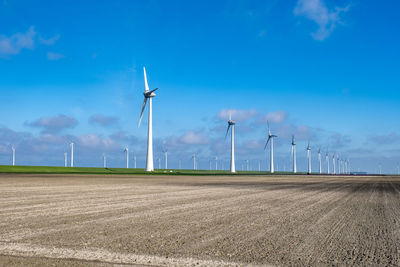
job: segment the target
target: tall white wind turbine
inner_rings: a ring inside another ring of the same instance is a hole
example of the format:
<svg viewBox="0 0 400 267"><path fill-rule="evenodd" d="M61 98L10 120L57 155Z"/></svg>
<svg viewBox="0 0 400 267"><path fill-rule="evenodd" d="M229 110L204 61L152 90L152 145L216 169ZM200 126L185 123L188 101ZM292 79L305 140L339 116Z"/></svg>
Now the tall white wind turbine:
<svg viewBox="0 0 400 267"><path fill-rule="evenodd" d="M326 156L327 170L327 174L330 174L329 159L329 153L327 150Z"/></svg>
<svg viewBox="0 0 400 267"><path fill-rule="evenodd" d="M308 165L308 169L307 173L310 174L311 174L311 149L310 144L308 141L307 149L307 153Z"/></svg>
<svg viewBox="0 0 400 267"><path fill-rule="evenodd" d="M319 167L319 174L322 174L322 161L321 154L321 150L319 147L318 153Z"/></svg>
<svg viewBox="0 0 400 267"><path fill-rule="evenodd" d="M231 173L235 173L236 172L235 167L235 152L234 148L235 140L234 130L236 122L231 119L231 111L229 111L228 127L226 133L225 138L226 138L230 128L231 128L231 152L230 167L230 171Z"/></svg>
<svg viewBox="0 0 400 267"><path fill-rule="evenodd" d="M268 128L268 138L266 143L264 149L265 150L269 142L271 142L270 145L270 172L273 173L274 173L274 148L273 146L274 142L273 142L275 137L277 137L277 136L272 134L270 130L269 123L267 120Z"/></svg>
<svg viewBox="0 0 400 267"><path fill-rule="evenodd" d="M291 151L293 162L293 173L296 173L297 172L296 157L296 144L294 135L292 135L292 144L291 142L292 147L292 151Z"/></svg>
<svg viewBox="0 0 400 267"><path fill-rule="evenodd" d="M70 143L71 151L71 167L74 167L74 143L72 142Z"/></svg>
<svg viewBox="0 0 400 267"><path fill-rule="evenodd" d="M15 166L15 147L14 146L10 147L12 148L12 166Z"/></svg>
<svg viewBox="0 0 400 267"><path fill-rule="evenodd" d="M67 152L64 152L64 166L67 167Z"/></svg>
<svg viewBox="0 0 400 267"><path fill-rule="evenodd" d="M107 165L106 162L106 157L103 153L103 166L105 169Z"/></svg>
<svg viewBox="0 0 400 267"><path fill-rule="evenodd" d="M147 148L146 167L146 171L154 171L153 158L153 152L152 131L152 98L156 96L155 91L159 89L158 88L151 90L149 90L149 85L148 87L146 72L145 68L143 68L144 72L145 89L144 94L144 100L142 108L138 127L140 127L141 122L143 115L144 110L146 106L147 100L149 100L149 104L148 123L148 131Z"/></svg>
<svg viewBox="0 0 400 267"><path fill-rule="evenodd" d="M127 146L124 150L124 151L126 154L126 168L129 168L129 150Z"/></svg>

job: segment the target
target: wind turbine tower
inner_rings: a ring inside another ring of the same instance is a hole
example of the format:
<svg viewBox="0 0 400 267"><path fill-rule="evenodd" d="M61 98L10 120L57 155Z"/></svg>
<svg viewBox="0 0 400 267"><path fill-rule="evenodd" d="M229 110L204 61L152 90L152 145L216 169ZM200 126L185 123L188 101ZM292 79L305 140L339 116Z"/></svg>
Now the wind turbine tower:
<svg viewBox="0 0 400 267"><path fill-rule="evenodd" d="M197 166L196 165L196 154L194 153L192 157L193 159L193 170L196 170Z"/></svg>
<svg viewBox="0 0 400 267"><path fill-rule="evenodd" d="M318 153L319 167L319 173L322 174L322 163L321 154L321 150L319 147Z"/></svg>
<svg viewBox="0 0 400 267"><path fill-rule="evenodd" d="M12 146L12 166L15 166L15 148L16 147Z"/></svg>
<svg viewBox="0 0 400 267"><path fill-rule="evenodd" d="M64 152L64 166L67 167L67 152Z"/></svg>
<svg viewBox="0 0 400 267"><path fill-rule="evenodd" d="M327 151L326 156L327 170L327 174L330 174L329 159L329 154Z"/></svg>
<svg viewBox="0 0 400 267"><path fill-rule="evenodd" d="M168 162L167 164L168 160L168 149L164 149L163 152L164 152L165 164L165 169L168 169Z"/></svg>
<svg viewBox="0 0 400 267"><path fill-rule="evenodd" d="M74 167L74 143L72 142L70 143L71 151L71 167Z"/></svg>
<svg viewBox="0 0 400 267"><path fill-rule="evenodd" d="M268 128L268 138L266 143L264 149L265 150L269 142L270 141L271 141L270 148L270 172L273 173L274 173L274 148L273 146L274 142L273 142L275 137L277 137L277 136L272 134L270 130L269 123L267 120Z"/></svg>
<svg viewBox="0 0 400 267"><path fill-rule="evenodd" d="M235 139L234 130L236 122L231 119L231 111L229 111L228 127L226 132L225 139L231 127L231 152L230 167L230 171L231 173L235 173L236 172L235 167L235 152L234 148L235 148L234 142L235 144Z"/></svg>
<svg viewBox="0 0 400 267"><path fill-rule="evenodd" d="M335 159L335 155L334 153L332 157L333 163L333 173L335 176L336 172L336 168Z"/></svg>
<svg viewBox="0 0 400 267"><path fill-rule="evenodd" d="M146 72L145 68L143 68L144 72L145 89L144 94L144 100L142 108L138 127L140 127L141 122L143 115L144 110L146 106L147 100L149 100L149 104L148 123L148 129L147 148L146 167L145 171L154 171L153 158L153 150L152 129L152 98L156 96L155 91L159 89L158 88L151 90L149 90L149 85L148 87Z"/></svg>
<svg viewBox="0 0 400 267"><path fill-rule="evenodd" d="M292 151L293 165L293 173L296 173L297 172L296 157L296 144L294 135L292 135L292 141L291 146L292 144L292 149L291 153Z"/></svg>
<svg viewBox="0 0 400 267"><path fill-rule="evenodd" d="M105 169L106 167L106 157L107 156L103 155L103 165Z"/></svg>
<svg viewBox="0 0 400 267"><path fill-rule="evenodd" d="M127 146L124 150L125 153L126 151L126 168L129 168L129 150Z"/></svg>
<svg viewBox="0 0 400 267"><path fill-rule="evenodd" d="M218 157L215 157L215 169L218 170Z"/></svg>
<svg viewBox="0 0 400 267"><path fill-rule="evenodd" d="M309 143L308 141L307 151L308 167L308 172L306 173L311 174L311 148Z"/></svg>

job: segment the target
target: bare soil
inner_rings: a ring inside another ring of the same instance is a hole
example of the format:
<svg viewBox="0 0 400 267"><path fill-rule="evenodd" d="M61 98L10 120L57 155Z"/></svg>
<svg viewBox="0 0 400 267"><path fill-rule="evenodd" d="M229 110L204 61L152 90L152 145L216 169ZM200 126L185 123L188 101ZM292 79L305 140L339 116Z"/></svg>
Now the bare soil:
<svg viewBox="0 0 400 267"><path fill-rule="evenodd" d="M311 266L344 265L400 266L400 179L396 177L287 176L131 176L21 175L2 174L0 178L0 266L127 266L221 266L282 265Z"/></svg>

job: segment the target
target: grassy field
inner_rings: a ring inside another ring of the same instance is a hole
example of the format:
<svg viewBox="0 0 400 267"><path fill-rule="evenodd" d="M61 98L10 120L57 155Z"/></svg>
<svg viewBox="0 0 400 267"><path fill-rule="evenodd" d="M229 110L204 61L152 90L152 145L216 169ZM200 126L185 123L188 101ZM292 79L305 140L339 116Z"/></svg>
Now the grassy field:
<svg viewBox="0 0 400 267"><path fill-rule="evenodd" d="M135 168L104 168L82 167L76 167L72 168L68 167L39 166L20 166L0 165L0 173L12 173L35 174L44 174L48 173L55 174L106 174L104 175L110 174L117 175L115 174L126 175L145 175L158 175L162 174L167 175L265 175L271 173L264 171L259 172L257 171L238 171L237 173L233 174L226 170L222 171L197 170L179 169L157 169L153 172L145 172L144 169ZM289 174L291 173L285 172L275 172L275 174Z"/></svg>

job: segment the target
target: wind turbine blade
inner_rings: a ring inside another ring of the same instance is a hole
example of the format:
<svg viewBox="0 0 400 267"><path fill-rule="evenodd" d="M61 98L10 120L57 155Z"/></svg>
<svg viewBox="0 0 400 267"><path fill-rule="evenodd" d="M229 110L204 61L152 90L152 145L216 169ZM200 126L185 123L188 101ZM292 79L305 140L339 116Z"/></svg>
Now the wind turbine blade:
<svg viewBox="0 0 400 267"><path fill-rule="evenodd" d="M226 133L225 138L226 139L228 133L231 125L229 123L228 126Z"/></svg>
<svg viewBox="0 0 400 267"><path fill-rule="evenodd" d="M144 75L145 87L145 92L148 92L149 90L149 86L148 85L146 72L145 67L143 67L144 71Z"/></svg>
<svg viewBox="0 0 400 267"><path fill-rule="evenodd" d="M149 92L151 93L159 89L160 88L156 88L152 90Z"/></svg>
<svg viewBox="0 0 400 267"><path fill-rule="evenodd" d="M229 110L229 120L231 120L231 110Z"/></svg>
<svg viewBox="0 0 400 267"><path fill-rule="evenodd" d="M264 150L265 150L268 144L270 139L272 138L269 136L265 145Z"/></svg>
<svg viewBox="0 0 400 267"><path fill-rule="evenodd" d="M144 100L142 108L139 122L138 127L139 129L143 115L144 110L147 102L147 98L144 98Z"/></svg>
<svg viewBox="0 0 400 267"><path fill-rule="evenodd" d="M269 121L267 119L268 131L269 135L271 135L270 130Z"/></svg>

